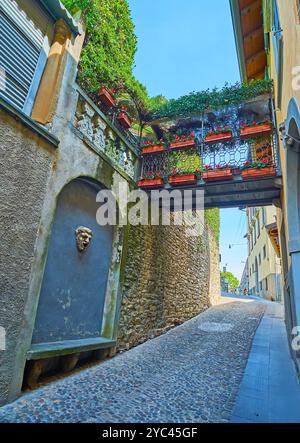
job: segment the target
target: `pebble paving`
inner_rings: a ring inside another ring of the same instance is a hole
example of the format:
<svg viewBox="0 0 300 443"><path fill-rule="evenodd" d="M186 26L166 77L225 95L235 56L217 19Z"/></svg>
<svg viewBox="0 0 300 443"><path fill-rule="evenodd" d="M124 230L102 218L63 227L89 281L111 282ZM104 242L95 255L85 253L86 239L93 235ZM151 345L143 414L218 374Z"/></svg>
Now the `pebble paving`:
<svg viewBox="0 0 300 443"><path fill-rule="evenodd" d="M253 338L265 309L264 303L240 301L229 299L226 302L210 309L191 320L165 334L117 356L103 363L24 395L13 403L0 408L0 422L13 423L156 423L193 423L212 422L216 423L229 422L246 365Z"/></svg>

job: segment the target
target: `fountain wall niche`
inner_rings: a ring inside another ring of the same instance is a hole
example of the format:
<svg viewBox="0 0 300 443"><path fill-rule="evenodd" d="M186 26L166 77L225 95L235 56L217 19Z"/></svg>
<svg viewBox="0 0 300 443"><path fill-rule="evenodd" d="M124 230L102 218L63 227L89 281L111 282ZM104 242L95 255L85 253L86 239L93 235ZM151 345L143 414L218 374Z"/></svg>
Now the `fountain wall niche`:
<svg viewBox="0 0 300 443"><path fill-rule="evenodd" d="M96 219L96 212L98 208L95 197L101 188L98 184L82 179L77 179L68 184L60 194L49 245L47 261L40 296L32 342L34 344L94 338L100 337L108 275L111 262L112 252L113 230L112 226L98 226Z"/></svg>

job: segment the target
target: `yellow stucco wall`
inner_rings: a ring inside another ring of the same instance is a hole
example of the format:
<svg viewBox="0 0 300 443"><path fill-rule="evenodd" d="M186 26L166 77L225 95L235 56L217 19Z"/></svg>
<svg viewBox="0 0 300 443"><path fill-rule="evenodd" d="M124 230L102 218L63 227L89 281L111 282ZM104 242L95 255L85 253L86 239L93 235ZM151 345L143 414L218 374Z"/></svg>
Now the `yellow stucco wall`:
<svg viewBox="0 0 300 443"><path fill-rule="evenodd" d="M248 208L248 218L250 223L250 227L248 230L248 236L252 231L253 241L253 247L252 249L250 240L250 244L248 260L249 274L249 289L256 293L256 272L253 272L253 266L255 269L255 259L257 259L258 267L258 280L263 283L262 286L262 290L259 291L259 295L269 299L276 299L276 287L275 274L281 272L279 261L272 245L266 229L263 223L262 208L257 208L254 218L250 217L250 211ZM276 207L265 207L265 222L267 225L275 222L276 218ZM254 237L253 233L254 229L252 221L255 220L257 236L256 242L254 242ZM258 236L258 217L260 221L260 232ZM264 258L263 250L266 246L266 257ZM268 278L268 289L266 289L265 282ZM259 254L261 258L261 262L259 262Z"/></svg>
<svg viewBox="0 0 300 443"><path fill-rule="evenodd" d="M280 22L283 34L283 68L282 87L281 104L279 109L278 104L278 82L275 61L274 47L273 43L272 32L270 35L270 42L271 46L270 53L270 64L269 71L270 77L274 80L275 102L277 119L278 125L286 120L290 100L294 96L300 108L300 79L298 82L298 88L294 88L297 84L293 70L298 66L300 71L300 22L296 4L296 0L277 0L279 12ZM285 221L285 226L286 238L288 241L288 222L286 216L286 193L284 188L282 194L282 210L277 210L277 219L280 230L283 220ZM286 176L284 150L283 144L280 139L280 154L283 177L284 184Z"/></svg>

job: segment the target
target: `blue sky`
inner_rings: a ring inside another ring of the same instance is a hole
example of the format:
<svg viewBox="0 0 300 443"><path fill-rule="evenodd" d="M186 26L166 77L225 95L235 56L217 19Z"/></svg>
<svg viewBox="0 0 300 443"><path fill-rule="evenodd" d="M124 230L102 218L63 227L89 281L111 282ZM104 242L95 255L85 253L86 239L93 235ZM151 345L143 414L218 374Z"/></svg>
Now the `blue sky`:
<svg viewBox="0 0 300 443"><path fill-rule="evenodd" d="M229 0L129 0L138 39L138 51L136 57L135 74L138 80L146 85L151 96L161 94L169 98L176 98L191 91L223 86L225 82L234 83L240 79L230 12ZM228 269L240 278L244 267L241 262L246 260L247 252L246 246L234 246L229 250L229 244L236 244L245 243L244 235L246 231L246 225L245 216L237 209L221 210L221 244L222 266L228 263Z"/></svg>

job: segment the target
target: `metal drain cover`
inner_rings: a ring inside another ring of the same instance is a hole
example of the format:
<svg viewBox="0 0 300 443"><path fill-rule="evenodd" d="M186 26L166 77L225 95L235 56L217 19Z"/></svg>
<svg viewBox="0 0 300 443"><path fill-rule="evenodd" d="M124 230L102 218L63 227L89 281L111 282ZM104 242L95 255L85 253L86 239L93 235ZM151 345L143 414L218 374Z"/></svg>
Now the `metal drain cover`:
<svg viewBox="0 0 300 443"><path fill-rule="evenodd" d="M207 322L203 322L199 327L199 329L205 332L227 332L233 329L233 324L227 323Z"/></svg>

